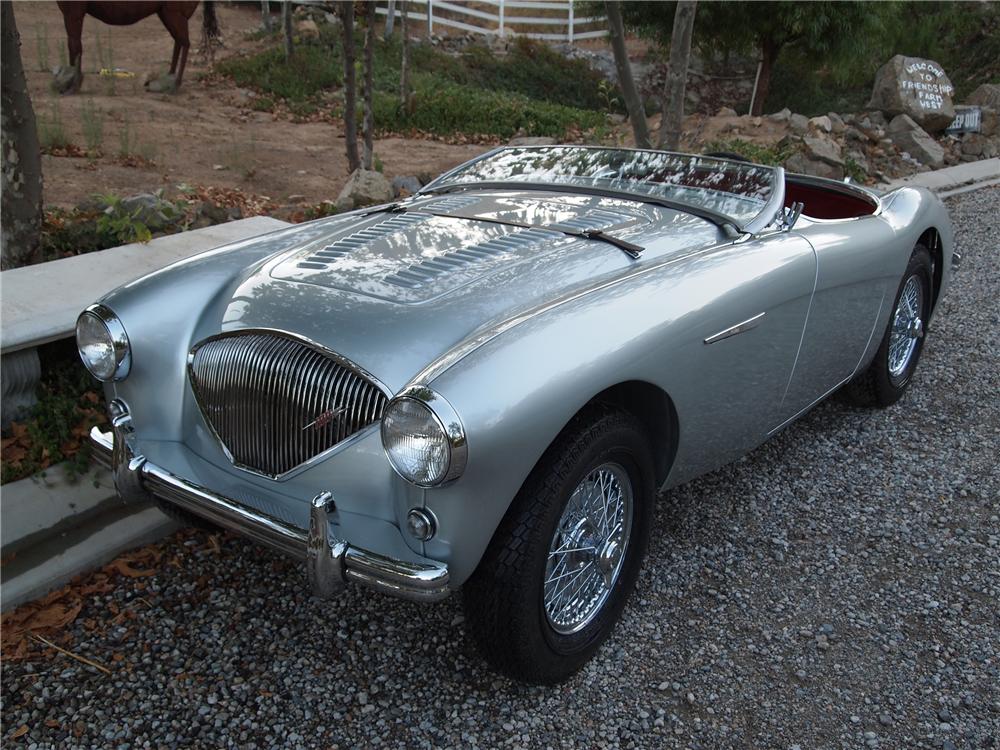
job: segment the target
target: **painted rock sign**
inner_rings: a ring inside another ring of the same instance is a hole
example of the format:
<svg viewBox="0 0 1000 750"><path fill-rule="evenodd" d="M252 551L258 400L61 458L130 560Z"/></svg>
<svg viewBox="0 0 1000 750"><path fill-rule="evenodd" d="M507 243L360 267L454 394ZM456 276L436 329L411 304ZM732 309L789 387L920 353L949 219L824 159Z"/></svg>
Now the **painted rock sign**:
<svg viewBox="0 0 1000 750"><path fill-rule="evenodd" d="M905 113L927 131L933 133L941 132L951 124L956 116L952 100L953 86L941 66L931 60L896 55L878 70L869 107L883 112L890 118Z"/></svg>

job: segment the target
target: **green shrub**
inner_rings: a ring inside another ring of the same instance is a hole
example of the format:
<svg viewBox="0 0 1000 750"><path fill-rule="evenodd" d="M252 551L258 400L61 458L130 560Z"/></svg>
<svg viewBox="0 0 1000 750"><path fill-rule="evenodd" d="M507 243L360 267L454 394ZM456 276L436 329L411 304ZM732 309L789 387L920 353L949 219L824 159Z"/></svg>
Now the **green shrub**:
<svg viewBox="0 0 1000 750"><path fill-rule="evenodd" d="M323 90L339 86L342 80L342 66L339 55L327 45L302 43L296 46L293 58L289 61L285 60L283 50L276 47L250 56L236 57L220 62L218 66L219 71L232 77L238 85L251 88L295 102L303 102Z"/></svg>
<svg viewBox="0 0 1000 750"><path fill-rule="evenodd" d="M776 166L782 165L792 154L793 150L787 147L780 148L776 145L768 146L738 139L712 141L703 148L703 152L726 152L738 154L754 163Z"/></svg>
<svg viewBox="0 0 1000 750"><path fill-rule="evenodd" d="M621 107L614 88L602 84L603 79L580 60L567 60L544 44L526 39L516 39L506 57L495 57L489 47L473 44L458 58L428 45L413 45L411 83L414 93L415 111L407 117L399 107L399 82L401 43L398 36L376 47L374 76L375 88L375 124L378 129L396 131L415 129L443 136L459 134L508 138L522 130L527 134L560 138L573 126L586 130L603 126L608 106ZM302 118L331 105L319 98L320 93L342 83L342 61L338 39L324 31L319 40L304 40L296 46L294 59L286 63L282 49L275 47L250 56L232 58L219 64L218 69L241 85L263 93L250 104L255 109L270 110L278 98L285 100L291 113ZM361 118L360 86L363 40L358 36L358 122Z"/></svg>
<svg viewBox="0 0 1000 750"><path fill-rule="evenodd" d="M38 402L27 418L12 425L10 438L6 439L0 472L0 482L4 483L30 476L55 463L68 460L70 476L86 471L91 450L85 437L90 427L105 423L103 393L76 357L71 356L56 363L43 365L43 376L38 391Z"/></svg>
<svg viewBox="0 0 1000 750"><path fill-rule="evenodd" d="M470 46L463 52L462 60L471 77L470 82L489 89L517 92L531 98L581 109L606 110L616 97L608 97L601 92L601 84L606 80L582 60L569 60L544 43L524 37L516 37L506 57L497 57L488 47L481 45ZM615 111L622 111L619 97Z"/></svg>
<svg viewBox="0 0 1000 750"><path fill-rule="evenodd" d="M55 208L46 210L43 220L41 240L43 260L52 260L109 248L119 244L115 237L102 231L98 226L99 211L83 211L76 209L64 209Z"/></svg>
<svg viewBox="0 0 1000 750"><path fill-rule="evenodd" d="M451 83L436 76L421 75L414 78L414 98L416 102L413 113L407 116L400 110L398 95L377 91L374 100L375 121L378 127L401 131L411 128L439 135L465 134L472 135L487 135L510 138L520 131L539 136L563 137L569 128L575 126L584 130L600 126L605 122L605 114L531 99L518 94L483 90Z"/></svg>
<svg viewBox="0 0 1000 750"><path fill-rule="evenodd" d="M127 210L120 197L109 194L100 198L108 207L97 219L97 230L102 234L113 237L117 245L121 245L135 242L146 243L153 237L150 229L138 218L143 209L138 208L131 212Z"/></svg>

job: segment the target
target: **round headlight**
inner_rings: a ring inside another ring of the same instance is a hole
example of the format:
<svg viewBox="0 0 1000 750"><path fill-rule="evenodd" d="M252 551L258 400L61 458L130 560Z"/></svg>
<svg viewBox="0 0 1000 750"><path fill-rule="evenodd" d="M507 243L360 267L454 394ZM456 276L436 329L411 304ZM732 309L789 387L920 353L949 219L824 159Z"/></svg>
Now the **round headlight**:
<svg viewBox="0 0 1000 750"><path fill-rule="evenodd" d="M437 486L456 479L464 471L466 456L465 435L460 420L446 401L429 389L421 387L409 389L392 400L387 406L382 419L381 432L384 449L391 464L398 474L406 480L421 487Z"/></svg>
<svg viewBox="0 0 1000 750"><path fill-rule="evenodd" d="M95 304L86 309L78 318L76 332L78 351L82 361L93 376L102 381L121 380L127 375L131 365L130 347L127 335L120 321L110 309L103 305Z"/></svg>

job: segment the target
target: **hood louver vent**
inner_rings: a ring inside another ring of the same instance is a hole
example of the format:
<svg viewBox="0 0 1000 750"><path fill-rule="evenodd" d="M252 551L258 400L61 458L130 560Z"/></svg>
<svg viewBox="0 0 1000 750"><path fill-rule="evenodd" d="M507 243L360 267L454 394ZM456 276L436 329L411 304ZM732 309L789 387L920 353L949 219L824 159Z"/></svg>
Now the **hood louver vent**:
<svg viewBox="0 0 1000 750"><path fill-rule="evenodd" d="M327 269L329 263L344 257L356 250L375 240L409 228L428 219L430 215L408 214L400 214L389 216L359 231L339 239L308 256L297 264L300 268L319 270Z"/></svg>
<svg viewBox="0 0 1000 750"><path fill-rule="evenodd" d="M439 212L447 212L467 208L480 202L479 197L469 196L452 196L437 200L423 207ZM414 210L420 210L419 207Z"/></svg>
<svg viewBox="0 0 1000 750"><path fill-rule="evenodd" d="M417 288L431 280L473 264L479 264L504 253L517 251L542 243L563 239L564 235L558 232L541 229L529 229L515 232L467 247L415 264L404 270L385 277L385 282L407 288Z"/></svg>
<svg viewBox="0 0 1000 750"><path fill-rule="evenodd" d="M603 230L631 221L633 217L629 215L600 209L596 209L582 215L551 225L555 228L564 228L576 231Z"/></svg>

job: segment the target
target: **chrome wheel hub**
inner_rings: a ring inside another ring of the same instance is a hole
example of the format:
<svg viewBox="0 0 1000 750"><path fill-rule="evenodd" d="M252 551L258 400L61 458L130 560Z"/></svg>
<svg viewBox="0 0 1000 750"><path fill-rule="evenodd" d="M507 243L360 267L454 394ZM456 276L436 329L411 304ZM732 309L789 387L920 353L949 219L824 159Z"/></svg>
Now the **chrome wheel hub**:
<svg viewBox="0 0 1000 750"><path fill-rule="evenodd" d="M923 289L920 279L917 275L912 275L906 281L894 314L890 335L888 353L888 367L890 376L896 378L901 377L910 364L919 341L923 334L923 322L920 317L923 306Z"/></svg>
<svg viewBox="0 0 1000 750"><path fill-rule="evenodd" d="M615 463L607 463L599 466L587 475L570 496L553 536L547 560L543 590L543 602L547 620L555 631L564 635L578 632L593 620L607 600L622 569L630 533L633 509L633 491L628 475L623 467Z"/></svg>

